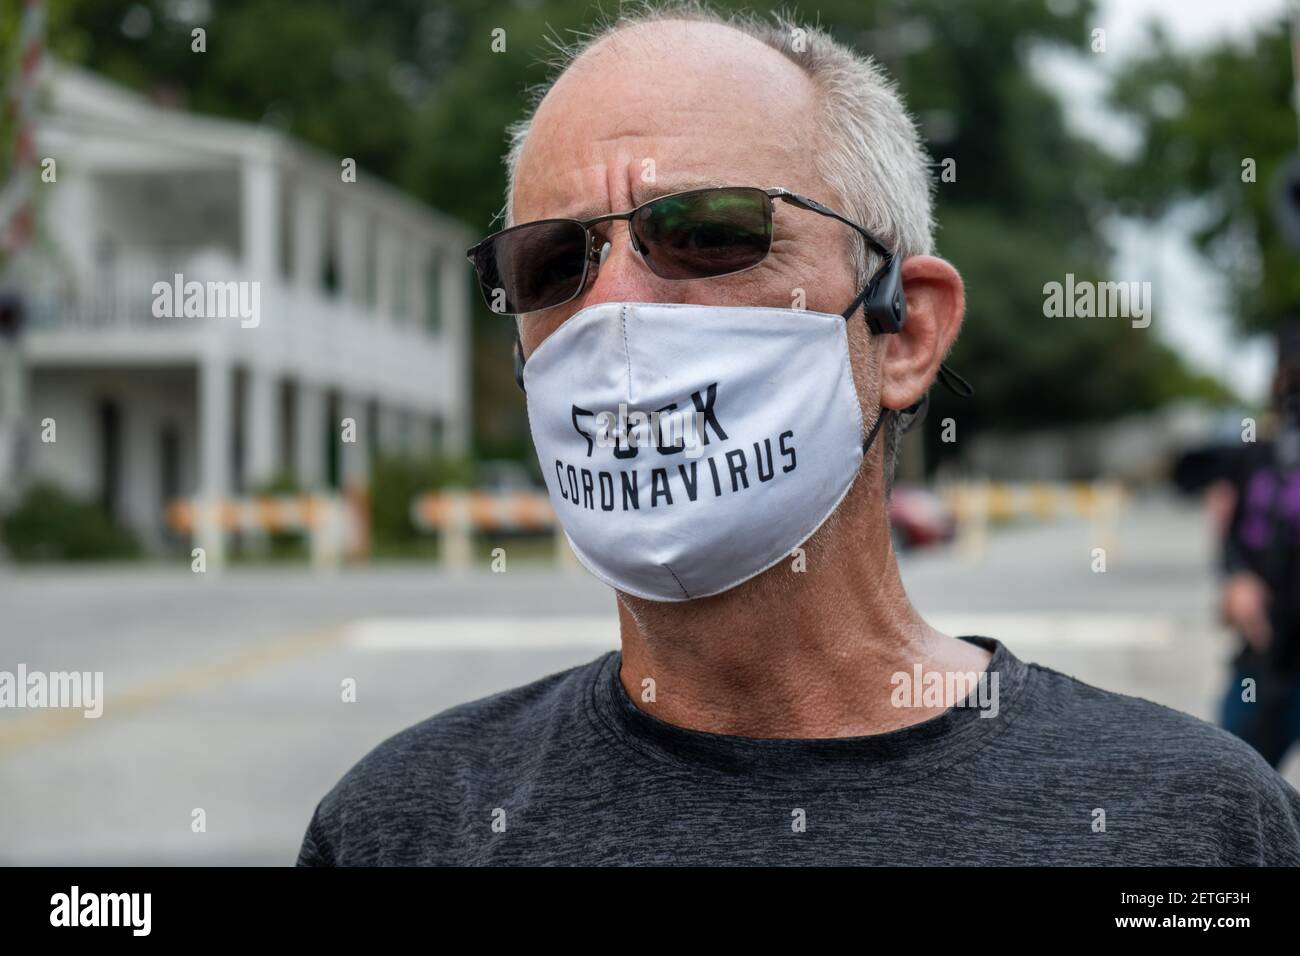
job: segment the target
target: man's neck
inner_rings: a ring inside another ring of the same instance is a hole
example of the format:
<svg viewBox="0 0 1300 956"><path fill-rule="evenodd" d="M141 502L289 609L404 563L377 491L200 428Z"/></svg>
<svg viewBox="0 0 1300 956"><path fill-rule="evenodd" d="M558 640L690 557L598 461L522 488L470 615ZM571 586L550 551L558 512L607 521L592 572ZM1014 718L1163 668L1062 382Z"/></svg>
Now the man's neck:
<svg viewBox="0 0 1300 956"><path fill-rule="evenodd" d="M671 724L708 732L764 738L825 738L883 733L928 719L946 708L894 707L891 680L898 672L911 676L917 663L927 672L982 672L991 656L986 650L939 633L925 623L906 597L891 547L882 505L871 501L859 481L834 517L803 547L802 566L798 553L744 584L716 596L680 603L654 602L619 594L619 611L623 652L620 678L636 706Z"/></svg>

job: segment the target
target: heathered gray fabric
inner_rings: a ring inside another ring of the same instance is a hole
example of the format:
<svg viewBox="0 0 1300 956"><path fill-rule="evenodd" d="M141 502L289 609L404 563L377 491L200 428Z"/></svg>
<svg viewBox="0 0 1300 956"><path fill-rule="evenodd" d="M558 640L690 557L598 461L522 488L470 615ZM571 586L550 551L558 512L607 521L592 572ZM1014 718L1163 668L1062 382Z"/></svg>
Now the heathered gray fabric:
<svg viewBox="0 0 1300 956"><path fill-rule="evenodd" d="M1300 795L1239 739L1202 721L1153 703L1100 690L1049 669L1023 663L996 640L966 638L994 651L988 670L999 674L999 713L990 719L975 708L956 707L922 723L882 735L824 740L763 740L698 733L669 725L638 710L617 681L618 653L520 688L447 710L388 739L359 761L318 804L301 847L299 865L581 864L1088 865L1300 865ZM1096 808L1105 810L1105 832L1094 830ZM797 810L803 810L807 829L796 833Z"/></svg>

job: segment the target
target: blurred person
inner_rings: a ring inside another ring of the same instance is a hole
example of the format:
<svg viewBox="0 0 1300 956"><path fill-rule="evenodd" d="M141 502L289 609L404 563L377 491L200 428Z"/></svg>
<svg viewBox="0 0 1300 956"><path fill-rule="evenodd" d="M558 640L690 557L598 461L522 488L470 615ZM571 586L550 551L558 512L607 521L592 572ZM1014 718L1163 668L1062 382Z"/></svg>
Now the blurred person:
<svg viewBox="0 0 1300 956"><path fill-rule="evenodd" d="M1270 389L1275 428L1269 439L1244 444L1233 462L1223 496L1231 504L1223 549L1222 617L1239 635L1240 647L1233 662L1233 673L1222 704L1222 725L1252 745L1272 766L1279 766L1300 736L1300 319L1290 319L1277 334L1277 364Z"/></svg>
<svg viewBox="0 0 1300 956"><path fill-rule="evenodd" d="M575 669L443 712L386 740L356 764L317 805L298 854L300 865L562 864L1300 864L1300 797L1252 749L1221 729L1153 703L1100 690L1020 659L995 638L947 636L928 625L907 598L891 546L886 507L898 432L936 380L960 384L941 364L963 320L964 290L956 269L933 254L929 160L896 89L879 68L818 30L673 6L621 18L577 49L527 120L512 131L506 227L470 250L489 306L518 318L517 371L549 493L577 557L616 593L622 649ZM602 432L617 406L695 421L694 443Z"/></svg>

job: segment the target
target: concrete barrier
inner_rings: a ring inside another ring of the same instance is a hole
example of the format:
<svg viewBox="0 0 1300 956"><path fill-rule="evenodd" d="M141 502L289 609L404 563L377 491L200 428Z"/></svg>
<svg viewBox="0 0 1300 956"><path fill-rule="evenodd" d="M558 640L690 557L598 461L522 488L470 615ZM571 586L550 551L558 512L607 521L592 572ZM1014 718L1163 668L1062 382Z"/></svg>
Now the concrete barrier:
<svg viewBox="0 0 1300 956"><path fill-rule="evenodd" d="M938 493L957 519L959 548L967 557L978 558L986 547L989 522L1026 518L1037 520L1053 520L1065 517L1081 517L1088 520L1088 537L1094 546L1105 547L1110 554L1119 547L1119 521L1128 498L1128 492L1121 483L1112 481L1050 483L1046 482L1015 483L982 481L946 483L938 488Z"/></svg>
<svg viewBox="0 0 1300 956"><path fill-rule="evenodd" d="M554 537L556 562L563 568L577 567L577 561L557 520L548 495L544 492L521 491L500 493L462 490L448 490L419 496L412 500L410 514L413 525L419 530L440 533L444 563L452 570L466 570L474 564L473 535L491 532L550 531Z"/></svg>
<svg viewBox="0 0 1300 956"><path fill-rule="evenodd" d="M165 522L176 532L192 534L200 527L212 527L223 534L238 531L252 534L301 533L307 534L312 565L323 570L338 567L344 558L365 545L365 514L358 514L358 501L345 496L308 494L304 495L264 496L208 501L200 499L176 499L165 506ZM224 563L224 554L208 554L208 570L218 571Z"/></svg>

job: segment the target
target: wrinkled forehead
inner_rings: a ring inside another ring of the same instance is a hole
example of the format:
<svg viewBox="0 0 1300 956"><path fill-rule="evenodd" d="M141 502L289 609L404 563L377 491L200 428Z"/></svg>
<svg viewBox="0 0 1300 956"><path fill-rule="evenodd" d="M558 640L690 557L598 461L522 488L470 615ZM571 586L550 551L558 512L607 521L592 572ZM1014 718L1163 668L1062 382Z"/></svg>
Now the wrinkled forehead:
<svg viewBox="0 0 1300 956"><path fill-rule="evenodd" d="M670 20L630 26L597 42L570 65L539 105L520 158L512 201L515 221L578 214L619 200L631 181L664 176L676 181L714 180L756 185L788 185L792 175L809 167L815 143L816 88L800 67L764 43L726 25Z"/></svg>

